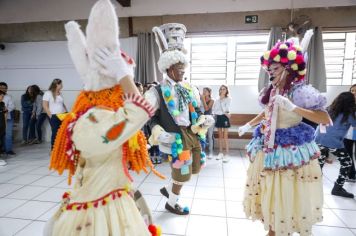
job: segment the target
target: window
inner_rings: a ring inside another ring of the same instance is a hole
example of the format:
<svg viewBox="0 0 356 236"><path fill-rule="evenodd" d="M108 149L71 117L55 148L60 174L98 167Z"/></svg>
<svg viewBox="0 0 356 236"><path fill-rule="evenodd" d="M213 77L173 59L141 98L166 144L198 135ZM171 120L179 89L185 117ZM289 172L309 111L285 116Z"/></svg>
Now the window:
<svg viewBox="0 0 356 236"><path fill-rule="evenodd" d="M186 72L187 79L189 79L194 85L219 85L223 84L232 85L257 85L260 68L260 62L259 58L266 49L267 42L269 37L267 33L263 33L261 34L255 34L232 36L218 36L196 37L187 38L185 41L185 46L188 50L188 54L190 57L190 65Z"/></svg>
<svg viewBox="0 0 356 236"><path fill-rule="evenodd" d="M258 85L259 73L261 68L260 63L260 58L263 54L263 52L267 50L267 43L269 36L268 34L264 34L260 35L247 35L236 37L236 62L235 85Z"/></svg>
<svg viewBox="0 0 356 236"><path fill-rule="evenodd" d="M327 81L327 85L350 85L356 83L356 63L355 59L356 55L356 32L336 32L332 33L323 33L323 37L324 51Z"/></svg>

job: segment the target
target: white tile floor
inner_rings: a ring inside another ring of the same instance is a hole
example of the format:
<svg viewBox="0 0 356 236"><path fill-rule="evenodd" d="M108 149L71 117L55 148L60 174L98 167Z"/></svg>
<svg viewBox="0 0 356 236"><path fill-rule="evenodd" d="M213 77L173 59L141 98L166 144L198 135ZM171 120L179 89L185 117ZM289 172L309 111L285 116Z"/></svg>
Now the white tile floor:
<svg viewBox="0 0 356 236"><path fill-rule="evenodd" d="M139 187L151 208L156 223L161 225L165 236L181 235L194 236L237 236L241 235L262 236L266 235L261 223L246 220L242 208L243 189L248 161L243 155L243 151L234 149L230 163L224 164L215 160L209 160L207 165L198 176L193 176L192 180L183 188L180 203L191 208L191 214L187 216L178 216L170 214L164 209L165 199L160 195L159 190L168 181L163 181L151 174L147 176L143 174L139 175L132 174L135 180L135 186ZM49 171L47 167L49 162L48 151L48 144L16 148L18 155L9 159L7 167L0 167L0 236L16 235L33 236L41 235L45 223L55 212L62 194L68 188L65 176L59 176L55 173ZM329 195L338 171L338 164L331 165L327 165L324 171L324 194L325 198L324 211L324 221L313 228L313 235L322 236L356 236L356 201L352 199L346 199ZM167 164L157 165L159 171L169 177L170 169ZM345 187L356 195L356 184L346 183Z"/></svg>

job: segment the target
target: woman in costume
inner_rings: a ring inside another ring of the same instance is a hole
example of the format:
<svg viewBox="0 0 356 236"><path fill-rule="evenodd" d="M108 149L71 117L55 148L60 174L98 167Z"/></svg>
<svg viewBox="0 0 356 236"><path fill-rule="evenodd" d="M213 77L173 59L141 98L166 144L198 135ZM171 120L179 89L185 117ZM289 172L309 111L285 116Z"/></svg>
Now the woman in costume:
<svg viewBox="0 0 356 236"><path fill-rule="evenodd" d="M64 193L62 203L60 208L47 224L45 235L59 236L66 235L94 235L141 236L160 235L160 230L152 225L147 226L136 205L135 200L141 201L143 197L130 191L132 179L128 171L128 167L137 172L153 166L148 157L146 147L147 143L140 129L154 113L154 109L141 97L132 79L133 71L133 60L121 51L118 39L118 26L116 12L109 0L99 0L92 9L89 19L85 38L76 21L65 24L70 54L77 70L84 82L84 90L79 94L71 112L64 119L57 135L52 153L50 167L60 173L67 169L69 173L69 181L75 172L76 180L72 191ZM160 176L154 169L153 172Z"/></svg>
<svg viewBox="0 0 356 236"><path fill-rule="evenodd" d="M329 117L325 111L326 99L313 87L304 83L306 68L301 47L290 42L279 42L269 51L265 52L261 59L262 66L269 71L271 84L261 92L260 101L265 108L258 116L239 129L240 136L253 126L258 125L255 130L253 139L247 146L247 154L251 162L247 172L247 179L243 204L246 216L253 220L261 220L265 229L269 231L268 235L292 235L295 231L302 235L311 235L312 225L322 220L323 194L321 172L317 159L320 154L320 150L314 140L314 129L301 121L303 117L317 123L329 124Z"/></svg>

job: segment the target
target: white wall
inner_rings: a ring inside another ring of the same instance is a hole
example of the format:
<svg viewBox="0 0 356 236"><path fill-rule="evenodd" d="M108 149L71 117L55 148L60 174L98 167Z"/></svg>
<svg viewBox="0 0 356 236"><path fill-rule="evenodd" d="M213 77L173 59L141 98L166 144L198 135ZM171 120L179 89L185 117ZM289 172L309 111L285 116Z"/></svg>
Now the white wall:
<svg viewBox="0 0 356 236"><path fill-rule="evenodd" d="M63 94L67 107L70 109L78 93L82 88L82 83L76 71L69 55L65 41L52 41L50 42L13 43L6 45L6 50L0 52L0 81L6 82L9 88L9 92L13 97L16 105L16 109L21 109L20 100L21 96L29 85L36 84L43 90L47 90L50 84L54 78L58 78L62 79L64 87ZM137 38L130 38L120 39L122 49L135 59L137 48ZM49 128L46 126L46 135L48 141L49 139ZM17 132L16 135L18 139L21 132Z"/></svg>
<svg viewBox="0 0 356 236"><path fill-rule="evenodd" d="M351 6L356 4L354 0L272 0L268 1L254 0L181 0L132 0L132 7L127 8L123 8L116 3L117 8L117 12L120 17L137 16L169 15L180 14L208 13L225 12L236 12L279 9L302 8L322 7L343 6ZM45 21L54 21L76 19L87 19L91 8L97 0L63 0L59 1L47 0L0 0L0 23L15 23Z"/></svg>
<svg viewBox="0 0 356 236"><path fill-rule="evenodd" d="M67 107L71 107L79 91L82 87L82 83L73 66L66 46L66 42L55 42L18 43L8 44L5 51L0 51L0 81L5 81L9 86L9 92L13 97L15 101L17 109L21 109L20 102L20 98L27 86L34 84L38 85L45 91L53 79L57 77L62 79L64 86L63 93ZM256 86L230 86L230 93L233 100L231 110L232 113L259 113L261 109L257 101L258 93ZM137 38L129 38L125 39L121 39L122 48L130 55L134 58L136 57L137 43ZM327 96L329 104L334 99L336 95L343 91L347 91L349 86L329 86ZM217 97L219 86L210 86L213 90L213 96ZM49 140L49 129L47 126L47 140ZM18 132L17 137L21 134Z"/></svg>

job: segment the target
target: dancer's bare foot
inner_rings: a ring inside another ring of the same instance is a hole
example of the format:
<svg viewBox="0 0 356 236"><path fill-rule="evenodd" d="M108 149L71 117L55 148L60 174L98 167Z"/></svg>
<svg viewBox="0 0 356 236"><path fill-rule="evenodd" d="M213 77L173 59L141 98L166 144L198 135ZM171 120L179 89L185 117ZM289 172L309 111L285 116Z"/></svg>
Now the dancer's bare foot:
<svg viewBox="0 0 356 236"><path fill-rule="evenodd" d="M275 236L275 232L271 230L269 230L268 234L265 236Z"/></svg>

